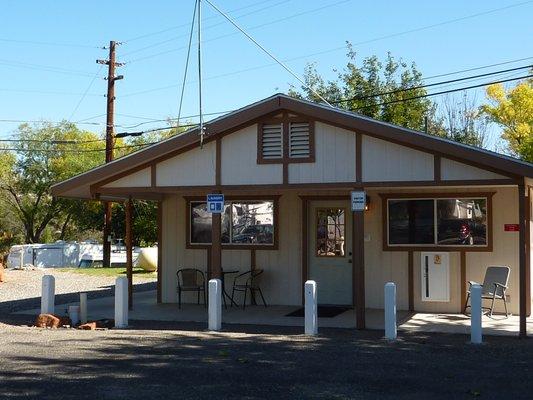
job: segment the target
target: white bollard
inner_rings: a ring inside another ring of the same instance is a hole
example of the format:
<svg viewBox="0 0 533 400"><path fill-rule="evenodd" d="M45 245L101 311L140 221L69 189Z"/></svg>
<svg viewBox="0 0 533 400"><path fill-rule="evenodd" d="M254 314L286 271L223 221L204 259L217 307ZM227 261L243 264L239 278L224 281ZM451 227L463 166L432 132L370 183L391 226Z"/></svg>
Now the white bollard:
<svg viewBox="0 0 533 400"><path fill-rule="evenodd" d="M473 284L470 291L471 303L471 343L476 344L482 344L482 287L477 284Z"/></svg>
<svg viewBox="0 0 533 400"><path fill-rule="evenodd" d="M55 280L54 276L50 275L44 275L42 279L42 286L41 309L41 314L55 314Z"/></svg>
<svg viewBox="0 0 533 400"><path fill-rule="evenodd" d="M222 284L220 279L211 279L208 283L209 296L208 305L208 329L211 331L220 331L222 323Z"/></svg>
<svg viewBox="0 0 533 400"><path fill-rule="evenodd" d="M80 313L79 315L81 324L85 324L87 321L87 293L85 292L81 292L80 295Z"/></svg>
<svg viewBox="0 0 533 400"><path fill-rule="evenodd" d="M386 339L391 340L395 340L397 337L396 314L396 287L393 282L389 282L385 284L384 292L385 300L385 335Z"/></svg>
<svg viewBox="0 0 533 400"><path fill-rule="evenodd" d="M309 280L305 282L304 290L305 306L304 317L305 315L305 334L314 336L318 334L318 326L317 303L317 286L316 282L312 280Z"/></svg>
<svg viewBox="0 0 533 400"><path fill-rule="evenodd" d="M121 276L122 277L117 277L115 285L115 328L124 328L128 326L128 281L127 277Z"/></svg>

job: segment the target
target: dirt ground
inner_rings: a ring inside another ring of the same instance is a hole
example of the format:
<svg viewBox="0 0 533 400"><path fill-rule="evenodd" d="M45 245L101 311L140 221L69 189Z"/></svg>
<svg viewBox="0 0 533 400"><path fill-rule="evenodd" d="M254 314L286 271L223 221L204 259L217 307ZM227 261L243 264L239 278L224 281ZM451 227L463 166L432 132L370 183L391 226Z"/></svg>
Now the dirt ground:
<svg viewBox="0 0 533 400"><path fill-rule="evenodd" d="M390 343L382 339L383 331L323 330L318 338L308 338L299 334L301 330L275 327L225 326L233 332L207 333L201 325L132 321L133 329L100 331L48 330L0 325L0 398L73 399L263 399L491 399L511 398L515 400L533 398L533 341L507 337L486 337L486 343L480 346L469 345L467 336L436 334L401 334L398 342Z"/></svg>

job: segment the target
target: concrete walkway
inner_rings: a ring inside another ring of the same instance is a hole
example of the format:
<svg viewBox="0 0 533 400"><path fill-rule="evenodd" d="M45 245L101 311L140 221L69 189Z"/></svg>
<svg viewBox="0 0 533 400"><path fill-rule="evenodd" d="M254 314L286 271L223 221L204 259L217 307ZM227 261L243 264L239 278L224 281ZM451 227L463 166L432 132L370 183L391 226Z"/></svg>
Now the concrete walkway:
<svg viewBox="0 0 533 400"><path fill-rule="evenodd" d="M181 309L175 304L156 304L156 291L134 292L134 307L129 313L129 319L140 321L191 322L207 324L207 310L203 305L189 304L183 304ZM304 317L290 317L286 315L302 307L296 306L247 306L245 310L236 307L223 309L223 324L283 326L304 327ZM470 318L462 314L446 314L412 313L405 311L397 311L398 330L416 332L431 332L465 334L469 334ZM518 334L519 326L519 316L511 316L507 318L501 315L496 315L492 318L483 316L483 334L488 335L497 335L514 336ZM103 297L88 301L88 319L93 320L114 318L114 297ZM339 328L356 329L356 323L355 310L351 309L331 318L319 318L319 327L328 328ZM368 329L384 329L384 311L377 309L366 309L366 324ZM56 305L56 314L66 314L67 306L75 303ZM18 312L17 314L32 315L39 315L40 309L32 309ZM528 321L528 333L533 336L533 320L531 317Z"/></svg>

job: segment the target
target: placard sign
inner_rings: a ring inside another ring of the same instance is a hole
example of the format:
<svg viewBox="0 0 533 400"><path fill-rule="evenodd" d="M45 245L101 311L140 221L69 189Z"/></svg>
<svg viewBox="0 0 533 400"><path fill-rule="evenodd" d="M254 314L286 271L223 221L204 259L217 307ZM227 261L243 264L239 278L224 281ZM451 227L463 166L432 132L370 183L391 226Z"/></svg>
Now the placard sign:
<svg viewBox="0 0 533 400"><path fill-rule="evenodd" d="M224 204L224 195L222 194L208 194L207 197L207 211L211 213L221 213L223 212Z"/></svg>
<svg viewBox="0 0 533 400"><path fill-rule="evenodd" d="M504 224L504 231L509 232L517 232L521 229L520 228L519 224Z"/></svg>
<svg viewBox="0 0 533 400"><path fill-rule="evenodd" d="M352 191L351 194L351 207L352 211L363 211L365 210L366 200L366 195L365 191Z"/></svg>

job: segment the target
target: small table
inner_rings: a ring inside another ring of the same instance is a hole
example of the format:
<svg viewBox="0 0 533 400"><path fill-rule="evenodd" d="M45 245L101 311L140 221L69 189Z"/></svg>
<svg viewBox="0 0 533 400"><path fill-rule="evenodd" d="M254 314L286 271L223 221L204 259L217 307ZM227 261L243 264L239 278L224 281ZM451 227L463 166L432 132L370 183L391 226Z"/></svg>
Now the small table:
<svg viewBox="0 0 533 400"><path fill-rule="evenodd" d="M222 280L221 278L222 286L222 292L225 308L227 308L226 297L230 300L230 306L234 306L232 305L238 306L227 292L225 288L225 276L228 275L232 274L236 274L240 272L239 270L222 270Z"/></svg>

